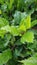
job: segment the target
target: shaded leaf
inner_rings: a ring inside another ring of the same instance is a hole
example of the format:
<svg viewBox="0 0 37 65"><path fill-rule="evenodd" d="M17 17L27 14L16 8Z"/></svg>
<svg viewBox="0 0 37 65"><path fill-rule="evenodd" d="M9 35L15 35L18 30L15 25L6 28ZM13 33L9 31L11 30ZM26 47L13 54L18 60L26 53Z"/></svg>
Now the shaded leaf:
<svg viewBox="0 0 37 65"><path fill-rule="evenodd" d="M2 52L4 53L0 53L0 65L2 65L6 63L12 58L11 51L12 50L8 49L4 51Z"/></svg>

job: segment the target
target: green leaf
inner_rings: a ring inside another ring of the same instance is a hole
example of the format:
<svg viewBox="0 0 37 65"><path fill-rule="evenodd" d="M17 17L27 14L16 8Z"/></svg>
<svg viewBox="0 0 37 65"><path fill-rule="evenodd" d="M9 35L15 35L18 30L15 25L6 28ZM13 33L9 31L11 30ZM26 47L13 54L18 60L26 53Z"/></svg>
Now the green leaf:
<svg viewBox="0 0 37 65"><path fill-rule="evenodd" d="M20 25L24 25L26 28L27 29L31 28L31 18L32 17L28 16L27 17L22 19Z"/></svg>
<svg viewBox="0 0 37 65"><path fill-rule="evenodd" d="M31 22L31 27L35 26L36 24L37 26L37 20L35 20Z"/></svg>
<svg viewBox="0 0 37 65"><path fill-rule="evenodd" d="M0 49L2 49L8 46L9 42L11 42L9 40L11 39L11 35L10 34L6 34L3 38L0 38Z"/></svg>
<svg viewBox="0 0 37 65"><path fill-rule="evenodd" d="M18 32L26 31L26 28L24 24L22 25L20 25L18 29L20 31Z"/></svg>
<svg viewBox="0 0 37 65"><path fill-rule="evenodd" d="M20 21L27 16L26 12L23 12L23 13L19 11L16 11L14 15L14 17L13 21L14 25L18 25L22 22Z"/></svg>
<svg viewBox="0 0 37 65"><path fill-rule="evenodd" d="M9 9L11 9L14 2L14 0L10 0L9 7Z"/></svg>
<svg viewBox="0 0 37 65"><path fill-rule="evenodd" d="M0 33L0 36L2 36L4 34L7 33L8 32L12 34L14 36L15 36L19 35L18 28L17 30L18 26L10 26L8 25L0 28L0 32L3 30L3 32L2 32L3 34L1 35ZM4 32L5 30L5 33L3 33Z"/></svg>
<svg viewBox="0 0 37 65"><path fill-rule="evenodd" d="M31 16L27 16L26 21L25 19L26 24L25 24L27 29L31 28Z"/></svg>
<svg viewBox="0 0 37 65"><path fill-rule="evenodd" d="M8 24L7 26L4 26L0 28L0 36L3 38L6 33L10 32L10 28Z"/></svg>
<svg viewBox="0 0 37 65"><path fill-rule="evenodd" d="M22 43L27 42L32 43L34 39L34 33L31 31L29 31L25 33L24 34L21 38L21 41Z"/></svg>
<svg viewBox="0 0 37 65"><path fill-rule="evenodd" d="M0 65L2 65L8 62L12 57L10 49L8 49L6 50L1 53L0 54Z"/></svg>
<svg viewBox="0 0 37 65"><path fill-rule="evenodd" d="M4 3L4 0L3 1L1 0L0 1L0 3L3 4Z"/></svg>
<svg viewBox="0 0 37 65"><path fill-rule="evenodd" d="M5 30L0 30L0 36L3 38L6 32Z"/></svg>
<svg viewBox="0 0 37 65"><path fill-rule="evenodd" d="M18 25L17 24L19 25L21 18L21 12L20 11L16 11L14 15L14 20L13 21L14 25Z"/></svg>
<svg viewBox="0 0 37 65"><path fill-rule="evenodd" d="M11 34L14 36L18 36L19 34L18 30L18 26L11 26Z"/></svg>
<svg viewBox="0 0 37 65"><path fill-rule="evenodd" d="M0 14L2 14L2 11L0 9Z"/></svg>
<svg viewBox="0 0 37 65"><path fill-rule="evenodd" d="M21 65L37 65L37 52L34 56L27 59L21 61L21 63L24 63Z"/></svg>
<svg viewBox="0 0 37 65"><path fill-rule="evenodd" d="M0 27L2 27L6 25L9 25L9 23L5 18L1 18L0 16Z"/></svg>

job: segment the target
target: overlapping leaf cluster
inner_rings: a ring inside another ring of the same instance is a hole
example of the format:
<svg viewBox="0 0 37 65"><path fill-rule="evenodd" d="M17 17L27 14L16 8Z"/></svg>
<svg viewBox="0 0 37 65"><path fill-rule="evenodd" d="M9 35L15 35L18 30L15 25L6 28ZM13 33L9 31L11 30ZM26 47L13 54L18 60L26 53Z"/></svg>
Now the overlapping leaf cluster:
<svg viewBox="0 0 37 65"><path fill-rule="evenodd" d="M37 0L0 0L0 65L4 65L2 64L7 65L37 65Z"/></svg>

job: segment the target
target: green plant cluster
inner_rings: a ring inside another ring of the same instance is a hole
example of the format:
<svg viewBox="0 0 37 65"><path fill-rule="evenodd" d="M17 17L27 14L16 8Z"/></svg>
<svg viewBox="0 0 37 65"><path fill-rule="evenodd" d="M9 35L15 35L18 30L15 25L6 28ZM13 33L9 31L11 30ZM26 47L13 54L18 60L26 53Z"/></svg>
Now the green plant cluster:
<svg viewBox="0 0 37 65"><path fill-rule="evenodd" d="M0 65L37 65L37 0L0 0Z"/></svg>

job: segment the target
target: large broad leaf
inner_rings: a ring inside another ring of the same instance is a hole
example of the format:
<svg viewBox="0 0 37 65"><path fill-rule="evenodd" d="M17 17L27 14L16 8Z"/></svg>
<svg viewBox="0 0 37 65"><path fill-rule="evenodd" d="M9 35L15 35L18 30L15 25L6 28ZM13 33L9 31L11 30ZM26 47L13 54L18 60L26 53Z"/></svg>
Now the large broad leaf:
<svg viewBox="0 0 37 65"><path fill-rule="evenodd" d="M31 18L32 17L28 16L27 17L22 19L20 25L23 25L27 28L25 29L29 29L31 26Z"/></svg>
<svg viewBox="0 0 37 65"><path fill-rule="evenodd" d="M14 15L14 20L13 21L14 25L18 25L22 22L20 21L27 16L26 12L21 13L20 11L16 11Z"/></svg>
<svg viewBox="0 0 37 65"><path fill-rule="evenodd" d="M2 52L4 53L0 53L0 65L2 65L8 62L12 57L10 49L8 49L6 50Z"/></svg>
<svg viewBox="0 0 37 65"><path fill-rule="evenodd" d="M9 25L9 23L5 18L1 18L0 16L0 27L2 27L6 25Z"/></svg>
<svg viewBox="0 0 37 65"><path fill-rule="evenodd" d="M32 43L34 38L34 36L33 32L30 31L26 32L21 38L21 42L23 42L21 43L28 42Z"/></svg>
<svg viewBox="0 0 37 65"><path fill-rule="evenodd" d="M21 61L21 63L24 63L21 65L37 65L37 52L34 56L27 59Z"/></svg>

